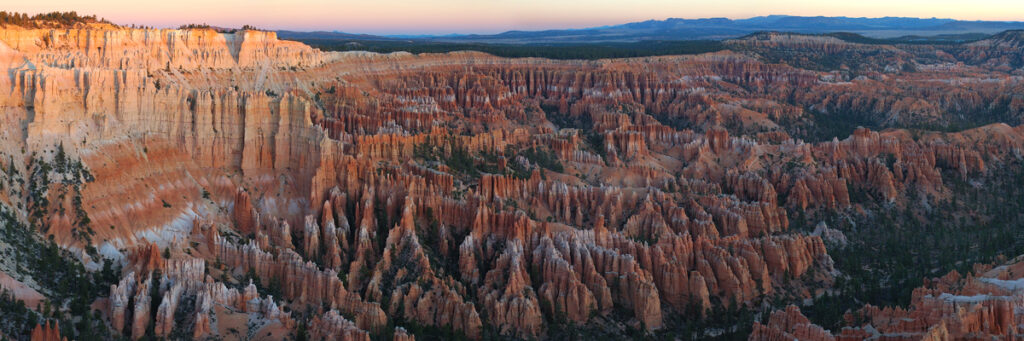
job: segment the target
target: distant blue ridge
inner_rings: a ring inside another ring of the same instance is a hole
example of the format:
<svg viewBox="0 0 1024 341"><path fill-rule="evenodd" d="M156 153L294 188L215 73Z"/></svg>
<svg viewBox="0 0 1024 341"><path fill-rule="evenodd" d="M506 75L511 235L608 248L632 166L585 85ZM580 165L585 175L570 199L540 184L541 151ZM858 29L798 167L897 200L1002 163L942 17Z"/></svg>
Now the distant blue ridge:
<svg viewBox="0 0 1024 341"><path fill-rule="evenodd" d="M970 21L939 18L884 17L879 18L771 15L740 19L717 18L649 20L624 24L575 29L558 29L529 31L517 30L494 34L403 34L381 35L355 34L336 31L305 32L279 31L279 37L290 39L404 40L412 40L442 42L526 44L540 43L634 42L648 40L718 40L735 38L762 31L779 31L810 34L842 32L854 33L873 38L892 38L906 36L922 36L951 35L975 33L992 34L1002 31L1024 29L1024 21Z"/></svg>

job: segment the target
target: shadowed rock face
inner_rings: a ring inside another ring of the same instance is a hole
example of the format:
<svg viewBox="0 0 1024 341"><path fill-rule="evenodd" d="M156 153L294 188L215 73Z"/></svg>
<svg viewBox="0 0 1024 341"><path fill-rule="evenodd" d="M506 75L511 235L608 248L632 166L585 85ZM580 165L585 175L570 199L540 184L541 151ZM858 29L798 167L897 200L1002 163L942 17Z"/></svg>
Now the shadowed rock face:
<svg viewBox="0 0 1024 341"><path fill-rule="evenodd" d="M790 306L784 311L775 311L765 325L757 323L749 340L770 340L789 339L812 340L848 340L906 338L937 340L976 338L1011 338L1019 334L1019 328L1022 317L1019 312L1021 305L1019 298L1024 287L1020 272L1024 265L1019 257L995 268L991 265L976 265L973 273L965 277L954 271L942 277L925 280L925 285L914 289L912 301L907 308L883 308L867 305L856 311L848 312L844 317L845 325L841 331L833 334L808 321L795 306Z"/></svg>
<svg viewBox="0 0 1024 341"><path fill-rule="evenodd" d="M562 61L499 58L472 52L426 55L322 52L254 30L225 35L207 30L148 30L83 28L55 30L0 29L0 63L9 73L0 79L3 159L33 179L22 189L5 185L0 202L48 235L93 270L104 256L125 265L106 300L97 301L115 334L136 338L151 333L160 336L219 337L231 332L284 336L302 331L314 339L361 340L384 335L413 340L415 330L483 337L543 338L567 322L616 334L631 329L652 331L677 328L678 317L698 319L714 310L753 307L772 299L798 300L818 296L834 281L833 262L820 237L790 230L792 212L856 210L855 192L873 202L905 206L909 189L948 197L941 172L952 172L966 181L1021 155L1024 130L999 123L958 133L913 135L908 131L856 129L850 134L812 143L796 139L815 127L809 110L840 113L855 109L883 124L932 122L993 101L1008 102L1008 115L1019 115L1024 107L1006 95L1021 86L1016 77L955 86L932 77L994 77L999 72L980 68L900 74L873 73L862 79L837 79L834 74L772 64L735 52L622 60ZM757 337L831 338L791 308L754 329ZM801 48L819 48L816 41L783 41ZM946 325L946 332L966 330L964 325ZM41 337L52 337L51 327L39 327ZM846 48L828 41L825 50Z"/></svg>

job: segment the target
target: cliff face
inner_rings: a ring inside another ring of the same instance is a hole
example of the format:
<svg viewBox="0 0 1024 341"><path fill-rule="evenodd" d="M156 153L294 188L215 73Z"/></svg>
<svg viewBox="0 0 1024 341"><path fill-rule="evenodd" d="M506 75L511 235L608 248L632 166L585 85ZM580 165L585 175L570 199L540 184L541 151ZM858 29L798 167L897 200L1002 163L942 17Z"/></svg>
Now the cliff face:
<svg viewBox="0 0 1024 341"><path fill-rule="evenodd" d="M0 204L25 208L18 214L95 270L105 256L125 266L104 307L114 333L133 338L174 335L183 328L194 338L222 337L232 329L284 338L303 327L313 339L366 340L379 334L414 340L411 330L449 331L472 338L559 338L559 326L569 323L618 336L628 328L649 332L672 328L679 318L700 318L720 309L755 308L774 298L801 300L823 294L834 279L833 264L822 238L789 229L798 215L856 209L865 204L908 205L908 192L948 197L947 172L969 182L1023 154L1024 131L1000 123L958 133L913 135L908 131L855 129L852 134L812 143L792 138L815 128L806 108L835 113L854 108L896 121L951 115L952 108L971 108L1019 85L1006 78L1001 86L977 85L971 96L945 95L951 86L910 75L898 82L836 79L832 74L770 63L735 52L622 60L568 61L499 58L478 53L422 54L323 53L264 32L246 31L97 29L87 27L57 30L0 29L0 63L11 77L0 77L1 164L25 174L22 183L5 178ZM759 338L830 338L794 310L778 313L754 331ZM792 46L837 51L866 48L813 39ZM989 313L1003 317L1005 307L992 303ZM949 324L944 331L954 333L974 327Z"/></svg>
<svg viewBox="0 0 1024 341"><path fill-rule="evenodd" d="M63 29L27 29L9 28L0 33L0 41L4 46L2 51L15 50L35 65L62 68L141 69L150 71L160 69L188 71L204 68L218 69L240 67L302 67L315 66L324 62L324 54L299 43L278 40L275 32L243 30L232 33L220 33L211 29L203 30L136 29L100 27L82 27Z"/></svg>

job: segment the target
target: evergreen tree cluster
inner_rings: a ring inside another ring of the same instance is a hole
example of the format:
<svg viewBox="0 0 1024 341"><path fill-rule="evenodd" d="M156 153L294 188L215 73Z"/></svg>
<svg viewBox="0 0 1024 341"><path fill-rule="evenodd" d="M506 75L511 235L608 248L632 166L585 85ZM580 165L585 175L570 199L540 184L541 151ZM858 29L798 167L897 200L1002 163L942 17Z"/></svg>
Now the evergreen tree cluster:
<svg viewBox="0 0 1024 341"><path fill-rule="evenodd" d="M614 58L645 57L649 56L698 54L719 51L725 49L723 42L706 40L680 41L663 41L657 40L634 42L611 43L535 44L503 44L440 42L409 40L396 41L390 40L374 40L291 37L282 34L281 38L295 40L326 51L366 51L384 53L403 51L415 54L426 53L443 53L455 51L478 51L502 57L516 58L533 57L556 59L583 59L590 60Z"/></svg>
<svg viewBox="0 0 1024 341"><path fill-rule="evenodd" d="M118 280L120 271L104 259L102 271L88 272L80 261L74 260L70 254L56 245L52 240L44 240L35 231L33 227L20 223L7 206L0 206L0 242L10 246L9 253L4 255L14 268L9 274L16 277L30 277L47 299L38 307L29 307L9 294L0 294L0 332L13 337L28 336L34 325L48 321L59 321L62 335L84 340L95 340L112 339L110 332L96 311L91 311L90 306L96 297L107 296L110 285ZM34 308L34 312L26 308Z"/></svg>
<svg viewBox="0 0 1024 341"><path fill-rule="evenodd" d="M41 28L54 26L63 27L72 26L76 24L100 23L113 24L103 18L98 19L96 15L79 15L76 11L62 12L53 12L36 14L31 16L25 13L0 11L0 25L14 25L29 28Z"/></svg>
<svg viewBox="0 0 1024 341"><path fill-rule="evenodd" d="M542 146L534 146L526 148L510 145L503 151L490 152L485 150L474 153L450 139L442 141L435 141L428 139L423 143L415 145L413 150L414 158L435 163L442 163L449 168L454 175L461 175L470 179L478 179L482 173L505 175L512 175L519 178L527 178L531 175L532 169L515 161L521 156L537 167L557 172L564 172L564 167L554 152ZM502 159L506 160L504 168L500 166Z"/></svg>
<svg viewBox="0 0 1024 341"><path fill-rule="evenodd" d="M837 277L831 293L816 299L813 305L802 307L803 313L815 323L834 331L844 326L843 314L849 310L856 311L866 304L882 307L893 306L907 307L911 300L913 290L921 286L926 278L940 277L954 270L964 275L970 272L974 264L998 263L1003 256L1012 257L1024 252L1024 163L1013 161L987 175L986 183L976 187L961 179L959 175L948 171L943 172L943 180L953 192L947 199L928 198L931 207L925 208L918 205L903 207L886 207L867 204L875 199L862 195L861 203L871 211L867 214L831 213L812 214L809 220L801 214L794 214L791 223L794 228L809 229L818 221L825 221L830 226L843 232L849 241L848 246L826 245L841 275ZM916 188L909 188L907 202L922 202Z"/></svg>
<svg viewBox="0 0 1024 341"><path fill-rule="evenodd" d="M181 30L188 29L197 29L195 30L202 29L212 29L212 26L209 25L205 23L200 24L196 24L192 23L194 24L189 24L181 25L177 28Z"/></svg>

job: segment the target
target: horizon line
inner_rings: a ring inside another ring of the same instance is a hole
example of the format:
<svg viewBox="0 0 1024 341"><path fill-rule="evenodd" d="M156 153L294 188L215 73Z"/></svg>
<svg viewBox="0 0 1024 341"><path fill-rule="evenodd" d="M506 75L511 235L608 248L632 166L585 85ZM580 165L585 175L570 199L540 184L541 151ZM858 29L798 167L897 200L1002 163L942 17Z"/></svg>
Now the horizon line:
<svg viewBox="0 0 1024 341"><path fill-rule="evenodd" d="M682 20L723 19L727 19L731 21L770 17L830 18L869 19L886 19L891 18L929 20L949 20L961 22L1017 23L1024 23L1024 20L993 20L971 19L960 19L949 17L881 16L844 16L810 15L772 14L739 17L721 16L699 17L666 17L662 19L651 18L643 20L570 28L511 29L492 33L478 33L474 32L464 33L453 32L445 33L395 33L381 34L351 31L338 29L300 30L286 29L270 29L270 31L282 31L308 33L323 32L398 38L411 37L432 37L478 35L493 35L511 32L531 32L583 30L617 26L654 21L666 21L675 19Z"/></svg>
<svg viewBox="0 0 1024 341"><path fill-rule="evenodd" d="M822 18L875 19L887 19L892 18L926 20L947 20L961 22L1014 23L1024 23L1024 20L997 20L975 19L962 19L951 17L942 17L900 16L896 15L872 16L820 15L766 14L749 16L714 16L692 17L669 16L661 19L653 18L613 23L585 25L574 27L558 27L554 26L539 28L524 28L500 30L489 30L485 29L474 31L448 31L444 33L423 33L401 32L390 33L366 31L348 30L343 28L299 29L280 28L262 25L252 25L260 29L274 32L283 31L308 33L325 32L400 38L407 37L430 37L480 35L494 35L511 32L534 32L583 30L618 26L636 23L678 20L726 19L732 21L758 18L779 17ZM176 29L182 26L192 24L201 24L219 28L230 29L237 25L227 25L211 24L207 22L190 22L184 21L178 24L166 25L152 25L133 23L119 23L95 13L86 13L75 10L59 11L40 11L35 13L27 12L5 11L11 13L23 13L31 15L59 12L74 12L81 16L94 15L99 19L105 19L116 25L128 27L132 25L165 29ZM430 28L421 28L419 32L430 31Z"/></svg>

